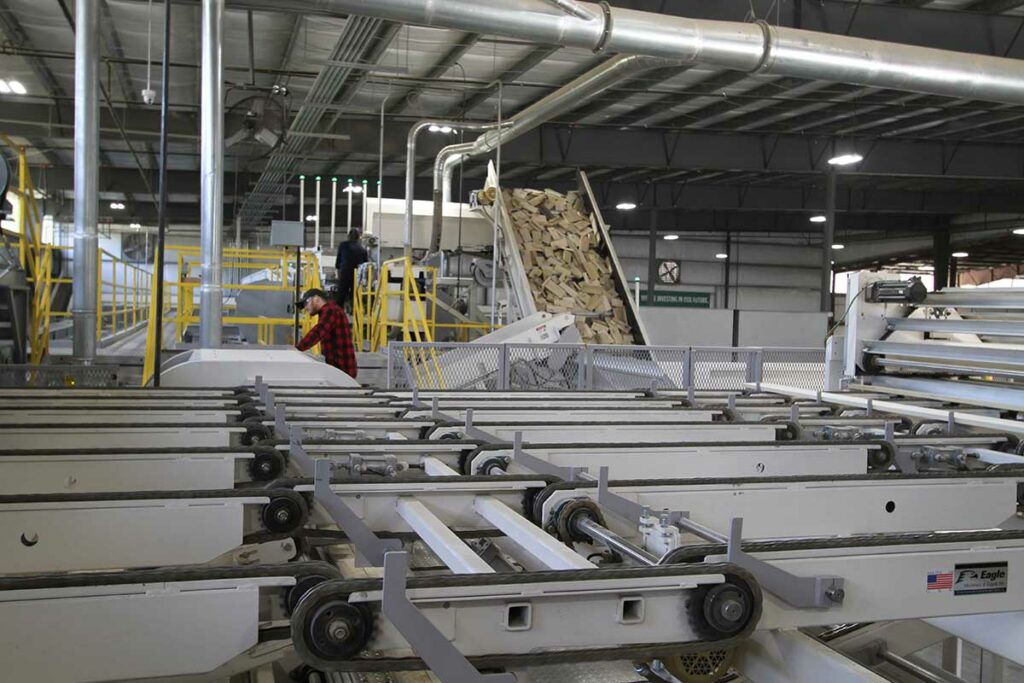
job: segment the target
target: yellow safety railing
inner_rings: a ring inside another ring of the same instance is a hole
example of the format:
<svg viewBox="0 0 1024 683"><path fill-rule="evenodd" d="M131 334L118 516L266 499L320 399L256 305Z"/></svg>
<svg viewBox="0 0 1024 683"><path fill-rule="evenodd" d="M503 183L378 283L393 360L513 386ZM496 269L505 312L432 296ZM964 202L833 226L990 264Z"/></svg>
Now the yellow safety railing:
<svg viewBox="0 0 1024 683"><path fill-rule="evenodd" d="M18 184L16 189L9 189L17 209L17 231L19 263L26 274L26 280L32 287L29 336L30 360L31 364L39 364L49 352L49 334L51 318L68 313L51 310L54 284L70 283L70 279L53 278L53 251L59 248L42 242L42 214L36 198L36 190L29 171L25 147L15 143L6 135L0 133L0 139L16 152L18 161Z"/></svg>
<svg viewBox="0 0 1024 683"><path fill-rule="evenodd" d="M353 291L353 340L357 349L375 352L386 346L389 339L395 338L405 341L434 341L439 329L455 329L459 337L456 341L469 341L469 334L473 331L485 334L496 329L486 322L465 322L437 323L438 302L437 287L437 269L431 266L413 265L409 259L397 258L382 263L375 279L372 263L368 268L364 285L356 274Z"/></svg>
<svg viewBox="0 0 1024 683"><path fill-rule="evenodd" d="M295 251L283 249L255 249L225 248L222 253L224 271L235 270L239 280L252 273L266 270L266 281L262 283L224 283L223 288L226 299L242 291L294 292L295 284L294 275ZM164 325L174 324L173 342L182 341L189 326L200 323L196 301L200 278L201 259L199 246L165 246L165 254L174 255L177 263L176 280L164 282L164 309L162 318ZM236 308L234 304L226 300L224 306L223 324L256 325L258 344L274 344L279 329L293 330L294 316L244 316L231 314ZM302 252L298 279L302 290L322 287L318 257L312 252ZM155 297L151 303L142 381L145 386L154 373L156 316ZM302 312L300 316L300 334L304 335L315 324L311 317ZM291 344L298 340L290 339Z"/></svg>
<svg viewBox="0 0 1024 683"><path fill-rule="evenodd" d="M142 322L151 304L153 285L153 276L152 272L100 248L97 252L98 275L97 284L96 336L98 341L129 331Z"/></svg>

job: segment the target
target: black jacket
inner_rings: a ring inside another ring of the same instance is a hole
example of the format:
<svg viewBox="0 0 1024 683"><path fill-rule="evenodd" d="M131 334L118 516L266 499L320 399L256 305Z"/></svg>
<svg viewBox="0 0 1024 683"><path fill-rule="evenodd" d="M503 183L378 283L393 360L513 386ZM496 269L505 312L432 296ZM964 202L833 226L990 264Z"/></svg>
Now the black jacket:
<svg viewBox="0 0 1024 683"><path fill-rule="evenodd" d="M336 270L342 271L353 272L362 264L369 260L367 250L362 246L358 240L348 240L339 244L336 257L335 266Z"/></svg>

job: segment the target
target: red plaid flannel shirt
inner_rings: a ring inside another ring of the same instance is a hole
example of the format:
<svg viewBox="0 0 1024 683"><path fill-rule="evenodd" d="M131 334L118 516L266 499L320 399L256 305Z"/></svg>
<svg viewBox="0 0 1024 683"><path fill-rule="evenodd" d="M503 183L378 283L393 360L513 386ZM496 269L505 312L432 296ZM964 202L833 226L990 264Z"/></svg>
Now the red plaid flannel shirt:
<svg viewBox="0 0 1024 683"><path fill-rule="evenodd" d="M356 379L357 367L355 353L350 326L346 313L337 303L328 300L319 312L317 325L311 329L297 345L298 350L305 351L319 344L326 363L339 369Z"/></svg>

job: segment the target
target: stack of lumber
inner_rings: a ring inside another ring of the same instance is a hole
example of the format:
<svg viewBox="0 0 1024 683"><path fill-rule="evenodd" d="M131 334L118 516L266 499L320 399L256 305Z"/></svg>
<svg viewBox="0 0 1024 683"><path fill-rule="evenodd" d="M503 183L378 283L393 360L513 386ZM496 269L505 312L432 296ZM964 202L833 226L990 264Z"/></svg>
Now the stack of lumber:
<svg viewBox="0 0 1024 683"><path fill-rule="evenodd" d="M611 262L602 249L600 234L593 216L589 216L579 193L571 192L564 195L553 190L512 189L503 191L503 200L511 219L520 254L538 310L554 313L569 312L577 315L576 325L585 343L614 344L633 344L633 336L625 311L625 306L613 283Z"/></svg>

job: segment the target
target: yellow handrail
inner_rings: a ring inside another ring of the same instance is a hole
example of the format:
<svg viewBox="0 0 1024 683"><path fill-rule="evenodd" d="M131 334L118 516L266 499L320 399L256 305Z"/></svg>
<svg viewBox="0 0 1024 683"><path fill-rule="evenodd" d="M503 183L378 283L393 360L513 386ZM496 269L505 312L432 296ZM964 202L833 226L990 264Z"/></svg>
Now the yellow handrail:
<svg viewBox="0 0 1024 683"><path fill-rule="evenodd" d="M199 268L200 247L186 246L166 246L165 253L174 253L177 264L177 279L165 282L163 324L174 324L174 342L181 341L189 327L200 322L195 303L196 290L201 282L193 272ZM294 290L294 253L284 249L258 249L226 248L223 252L224 266L241 271L266 271L270 282L265 284L230 283L223 286L225 299L240 291L282 291L290 293ZM280 328L291 330L294 323L294 317L243 316L230 313L235 307L226 299L222 307L227 314L222 318L224 324L256 325L257 344L274 344L277 336L275 332ZM318 257L313 252L303 252L298 275L302 289L322 288ZM156 315L154 296L149 301L149 319L142 384L148 384L154 372ZM306 334L315 322L311 317L303 313L300 317L300 334Z"/></svg>

